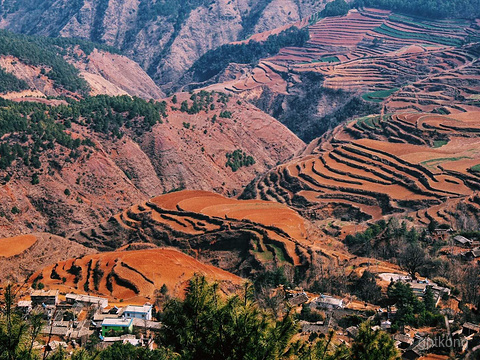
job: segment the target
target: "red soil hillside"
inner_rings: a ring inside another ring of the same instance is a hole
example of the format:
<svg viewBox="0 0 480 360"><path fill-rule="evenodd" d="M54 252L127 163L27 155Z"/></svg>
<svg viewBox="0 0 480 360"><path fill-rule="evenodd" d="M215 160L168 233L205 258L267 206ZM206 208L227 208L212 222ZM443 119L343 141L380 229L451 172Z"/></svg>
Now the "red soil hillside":
<svg viewBox="0 0 480 360"><path fill-rule="evenodd" d="M80 70L80 74L88 83L91 89L90 95L104 94L113 96L118 95L128 95L141 97L147 99L159 99L165 95L138 64L124 56L113 54L103 51L94 50L89 56L77 49L75 58L68 59L74 66ZM57 87L54 82L42 73L42 67L27 64L12 56L0 56L0 65L4 70L27 82L31 89L20 92L3 94L1 96L9 99L29 97L37 98L66 95L75 97L77 95Z"/></svg>
<svg viewBox="0 0 480 360"><path fill-rule="evenodd" d="M72 236L71 240L102 250L119 248L130 249L130 243L146 242L162 246L175 246L225 270L240 274L247 275L254 271L270 267L276 264L280 266L287 265L298 267L306 267L312 258L307 248L314 243L309 237L304 220L296 213L287 207L278 203L257 200L243 201L226 198L217 194L203 191L181 191L160 196L126 210L98 227L82 231Z"/></svg>
<svg viewBox="0 0 480 360"><path fill-rule="evenodd" d="M81 258L71 259L48 266L30 277L30 282L38 278L48 288L54 288L64 292L72 292L95 294L108 297L115 300L123 299L128 301L141 303L146 300L155 301L156 291L165 284L169 291L170 296L181 296L190 279L196 274L203 275L210 281L217 281L223 291L232 292L243 283L243 279L213 266L203 264L179 251L172 249L151 249L146 250L111 252L85 256ZM65 283L61 279L65 277Z"/></svg>
<svg viewBox="0 0 480 360"><path fill-rule="evenodd" d="M124 56L113 54L103 51L94 50L89 56L79 51L77 58L71 62L81 71L81 74L89 84L92 89L91 94L94 95L100 94L115 95L127 94L140 97L147 99L159 99L164 97L164 93L160 89L141 67L135 62Z"/></svg>
<svg viewBox="0 0 480 360"><path fill-rule="evenodd" d="M370 220L375 221L392 214L408 214L421 224L428 224L431 219L451 224L450 212L458 206L465 206L465 214L477 218L480 214L480 201L477 193L480 188L479 166L480 162L479 138L480 124L478 113L473 112L450 117L437 115L413 113L384 116L372 116L355 120L344 126L339 126L331 133L313 142L302 156L279 166L248 187L241 198L254 198L276 201L287 204L309 218L322 221L326 224L336 220L341 223L338 228L347 228L348 221L355 224Z"/></svg>
<svg viewBox="0 0 480 360"><path fill-rule="evenodd" d="M79 244L51 234L45 233L36 233L34 234L16 236L11 238L0 239L0 285L7 281L18 283L23 282L27 276L49 264L76 256L81 256L92 253L94 251Z"/></svg>
<svg viewBox="0 0 480 360"><path fill-rule="evenodd" d="M362 94L367 101L378 102L387 101L390 109L414 109L418 111L431 111L444 106L451 112L467 111L479 106L478 100L473 96L480 85L479 55L478 44L474 43L479 34L479 28L475 21L457 20L424 20L375 9L350 10L348 15L318 19L314 15L308 23L297 24L308 28L310 39L303 47L290 47L281 49L277 55L263 59L252 69L242 68L238 74L226 74L230 80L222 84L225 88L246 98L259 101L271 100L272 94L296 94L294 90L302 81L298 75L313 72L323 75L324 80L317 85L333 89L341 89ZM463 97L469 100L458 108L452 105L452 101ZM374 91L384 91L378 95ZM260 40L265 39L259 35Z"/></svg>
<svg viewBox="0 0 480 360"><path fill-rule="evenodd" d="M170 109L185 101L192 107L191 94L177 94L179 104L167 103L168 118L148 131L139 132L131 128L123 128L124 136L120 139L94 131L75 122L69 130L74 138L91 139L96 146L83 149L77 158L67 158L71 150L57 148L43 152L40 157L43 167L37 170L27 166L21 161L14 162L11 169L0 173L2 179L10 174L9 181L0 186L0 211L6 216L0 217L0 236L12 236L19 232L46 231L61 234L96 225L129 206L175 189L183 188L210 190L229 195L236 195L254 178L294 155L304 147L304 143L284 126L255 107L234 97L226 97L216 94L212 95L214 110L203 110L195 114ZM235 172L227 164L227 155L241 149L256 162L252 165L239 167ZM39 184L32 185L32 176L34 172L39 174ZM56 159L57 167L50 166L52 159Z"/></svg>
<svg viewBox="0 0 480 360"><path fill-rule="evenodd" d="M37 240L35 236L31 235L20 235L15 237L0 239L0 257L9 257L20 254L31 247Z"/></svg>

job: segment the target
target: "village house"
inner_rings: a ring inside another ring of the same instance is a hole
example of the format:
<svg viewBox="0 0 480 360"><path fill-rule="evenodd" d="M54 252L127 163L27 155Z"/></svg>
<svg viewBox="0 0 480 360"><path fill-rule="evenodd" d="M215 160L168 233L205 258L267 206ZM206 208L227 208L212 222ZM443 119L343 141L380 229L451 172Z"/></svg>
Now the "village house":
<svg viewBox="0 0 480 360"><path fill-rule="evenodd" d="M473 242L473 241L463 236L459 235L458 235L453 238L456 243L463 246L471 246Z"/></svg>
<svg viewBox="0 0 480 360"><path fill-rule="evenodd" d="M116 334L121 333L132 333L133 329L133 319L129 318L130 319L124 318L117 318L113 319L104 319L102 323L102 336L104 337L112 332Z"/></svg>
<svg viewBox="0 0 480 360"><path fill-rule="evenodd" d="M462 333L463 335L468 337L469 336L480 332L480 325L474 324L470 322L467 322L462 325Z"/></svg>
<svg viewBox="0 0 480 360"><path fill-rule="evenodd" d="M22 300L17 303L17 306L18 310L24 314L28 314L32 309L32 301Z"/></svg>
<svg viewBox="0 0 480 360"><path fill-rule="evenodd" d="M410 347L414 343L414 339L411 337L405 334L397 334L394 336L395 344L399 349L404 350Z"/></svg>
<svg viewBox="0 0 480 360"><path fill-rule="evenodd" d="M81 294L75 294L71 293L66 295L66 302L70 304L79 303L85 306L95 306L103 309L104 308L108 307L108 299L106 298L99 297Z"/></svg>
<svg viewBox="0 0 480 360"><path fill-rule="evenodd" d="M144 304L146 305L140 306L129 305L124 309L123 316L124 318L129 319L137 318L138 319L148 320L152 320L152 312L153 306L149 304Z"/></svg>
<svg viewBox="0 0 480 360"><path fill-rule="evenodd" d="M53 306L57 305L59 301L58 300L59 290L35 290L31 293L31 297L32 307L34 307L40 305L53 305Z"/></svg>
<svg viewBox="0 0 480 360"><path fill-rule="evenodd" d="M318 309L340 309L344 308L343 299L334 298L334 297L326 295L322 295L317 298L316 298L312 301L311 306Z"/></svg>
<svg viewBox="0 0 480 360"><path fill-rule="evenodd" d="M302 332L307 333L327 333L328 331L328 327L321 321L314 323L309 322L305 321L300 321Z"/></svg>
<svg viewBox="0 0 480 360"><path fill-rule="evenodd" d="M464 253L463 252L463 256L466 260L470 261L476 259L480 257L480 247L477 247L473 249Z"/></svg>
<svg viewBox="0 0 480 360"><path fill-rule="evenodd" d="M307 302L309 299L308 295L304 292L299 292L301 293L291 293L287 294L288 302L289 305L292 306L297 306Z"/></svg>

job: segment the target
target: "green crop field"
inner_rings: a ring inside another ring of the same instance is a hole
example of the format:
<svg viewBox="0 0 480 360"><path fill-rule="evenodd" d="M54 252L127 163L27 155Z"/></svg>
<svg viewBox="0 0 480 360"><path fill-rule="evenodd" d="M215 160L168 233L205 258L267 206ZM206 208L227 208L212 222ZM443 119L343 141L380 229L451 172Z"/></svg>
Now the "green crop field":
<svg viewBox="0 0 480 360"><path fill-rule="evenodd" d="M399 90L398 88L392 88L394 89L376 91L363 94L362 97L365 101L375 102L379 103L383 101L390 96L390 95Z"/></svg>
<svg viewBox="0 0 480 360"><path fill-rule="evenodd" d="M446 140L435 140L433 146L435 148L439 148L447 144L449 142Z"/></svg>
<svg viewBox="0 0 480 360"><path fill-rule="evenodd" d="M470 168L470 170L476 172L480 172L480 164L478 164Z"/></svg>
<svg viewBox="0 0 480 360"><path fill-rule="evenodd" d="M401 30L393 29L383 23L381 26L374 29L373 31L377 32L377 33L401 39L414 39L418 40L429 41L444 45L451 46L461 46L463 41L461 39L445 37L438 36L424 33L400 31Z"/></svg>

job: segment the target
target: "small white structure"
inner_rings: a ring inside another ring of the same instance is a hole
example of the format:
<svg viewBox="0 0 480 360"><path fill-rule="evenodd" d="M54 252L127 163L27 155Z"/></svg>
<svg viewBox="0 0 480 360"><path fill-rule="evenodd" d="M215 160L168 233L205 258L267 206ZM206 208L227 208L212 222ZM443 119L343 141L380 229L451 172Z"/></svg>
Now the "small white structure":
<svg viewBox="0 0 480 360"><path fill-rule="evenodd" d="M82 294L75 294L71 293L66 295L66 299L67 303L73 304L76 303L80 303L86 306L97 306L100 308L104 309L104 308L108 307L108 299L99 297Z"/></svg>
<svg viewBox="0 0 480 360"><path fill-rule="evenodd" d="M17 308L25 314L28 314L32 309L32 301L21 300L23 301L19 301L17 305Z"/></svg>
<svg viewBox="0 0 480 360"><path fill-rule="evenodd" d="M123 317L132 319L135 318L145 320L152 320L152 305L148 304L144 304L146 305L140 306L128 305L125 309L123 313Z"/></svg>
<svg viewBox="0 0 480 360"><path fill-rule="evenodd" d="M384 330L388 330L390 329L392 324L391 321L387 320L383 320L385 321L381 321L381 329Z"/></svg>
<svg viewBox="0 0 480 360"><path fill-rule="evenodd" d="M340 309L344 308L343 299L334 298L334 297L326 295L321 295L313 301L312 302L312 306L317 308L324 309Z"/></svg>

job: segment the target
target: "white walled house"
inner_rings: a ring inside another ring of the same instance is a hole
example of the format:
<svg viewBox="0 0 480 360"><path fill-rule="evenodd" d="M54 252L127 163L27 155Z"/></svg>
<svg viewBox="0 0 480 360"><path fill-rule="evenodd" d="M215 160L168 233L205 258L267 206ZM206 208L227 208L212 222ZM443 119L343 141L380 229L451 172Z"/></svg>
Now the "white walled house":
<svg viewBox="0 0 480 360"><path fill-rule="evenodd" d="M135 318L145 320L152 320L152 312L153 306L149 304L144 304L146 305L140 306L128 305L124 310L123 315L122 315L124 318L133 319Z"/></svg>

